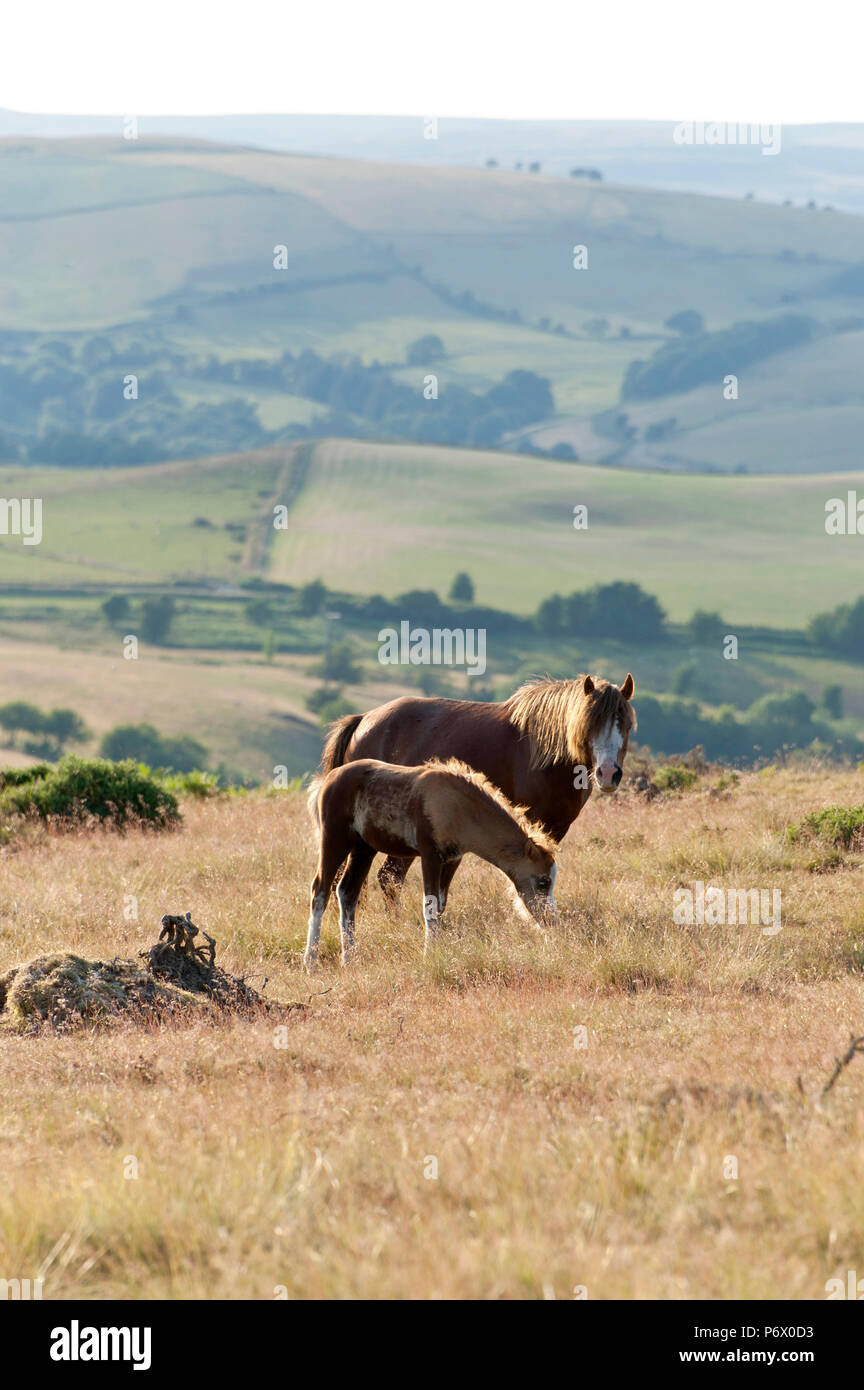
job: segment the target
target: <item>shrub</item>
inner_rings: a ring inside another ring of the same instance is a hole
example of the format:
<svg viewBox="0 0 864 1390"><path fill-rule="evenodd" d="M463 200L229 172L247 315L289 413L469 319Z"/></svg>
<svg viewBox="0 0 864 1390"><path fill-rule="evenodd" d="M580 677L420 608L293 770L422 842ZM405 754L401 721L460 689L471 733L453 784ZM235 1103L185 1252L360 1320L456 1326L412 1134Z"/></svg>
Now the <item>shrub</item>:
<svg viewBox="0 0 864 1390"><path fill-rule="evenodd" d="M861 844L864 839L864 805L849 807L835 806L807 814L799 826L791 826L788 831L789 840L795 841L803 837L818 839L836 846L841 846L847 849Z"/></svg>
<svg viewBox="0 0 864 1390"><path fill-rule="evenodd" d="M69 756L47 774L16 786L7 786L0 794L0 816L19 816L67 827L98 822L112 829L133 825L163 829L172 827L180 820L176 797L145 770L131 760L118 763L99 758L91 759Z"/></svg>
<svg viewBox="0 0 864 1390"><path fill-rule="evenodd" d="M215 773L198 769L182 773L174 773L158 776L160 786L173 793L190 795L204 800L222 794L227 794L227 789L220 786L219 776Z"/></svg>
<svg viewBox="0 0 864 1390"><path fill-rule="evenodd" d="M654 783L659 791L675 791L688 789L698 784L699 780L699 773L694 769L678 765L665 765L657 768L654 773Z"/></svg>
<svg viewBox="0 0 864 1390"><path fill-rule="evenodd" d="M0 792L12 787L24 786L34 781L42 780L51 773L52 769L48 763L40 762L25 768L8 768L0 770Z"/></svg>

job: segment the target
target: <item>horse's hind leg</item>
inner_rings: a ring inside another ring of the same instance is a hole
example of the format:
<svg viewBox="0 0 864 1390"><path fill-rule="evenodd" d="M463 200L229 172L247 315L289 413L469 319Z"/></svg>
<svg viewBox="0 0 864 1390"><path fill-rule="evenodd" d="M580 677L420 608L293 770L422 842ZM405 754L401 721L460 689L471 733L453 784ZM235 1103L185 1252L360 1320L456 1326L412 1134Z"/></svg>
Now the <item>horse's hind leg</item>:
<svg viewBox="0 0 864 1390"><path fill-rule="evenodd" d="M342 964L347 965L353 952L354 944L354 914L361 889L367 877L376 853L365 841L355 841L346 869L336 889L340 907L340 929L342 944Z"/></svg>
<svg viewBox="0 0 864 1390"><path fill-rule="evenodd" d="M311 972L317 963L321 924L334 880L348 853L349 845L341 835L333 836L322 830L318 869L310 889L310 913L304 963L306 970Z"/></svg>
<svg viewBox="0 0 864 1390"><path fill-rule="evenodd" d="M409 869L414 857L402 858L388 856L378 873L378 882L389 906L396 906L398 902Z"/></svg>

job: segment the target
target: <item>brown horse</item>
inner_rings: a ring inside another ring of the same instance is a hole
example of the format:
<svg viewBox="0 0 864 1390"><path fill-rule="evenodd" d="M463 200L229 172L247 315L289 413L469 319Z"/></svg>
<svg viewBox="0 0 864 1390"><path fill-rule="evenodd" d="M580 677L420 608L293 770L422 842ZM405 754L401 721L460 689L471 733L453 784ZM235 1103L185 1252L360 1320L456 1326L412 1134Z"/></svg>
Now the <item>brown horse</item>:
<svg viewBox="0 0 864 1390"><path fill-rule="evenodd" d="M316 964L322 917L337 873L347 858L348 864L338 886L343 964L347 963L354 945L354 915L358 898L376 853L422 859L426 950L436 934L439 916L445 905L444 872L449 869L448 885L463 855L470 851L505 872L524 906L537 923L554 905L554 843L482 775L455 760L415 767L395 766L364 758L335 769L312 781L308 806L319 832L319 860L310 895L310 915L305 960L307 971Z"/></svg>
<svg viewBox="0 0 864 1390"><path fill-rule="evenodd" d="M487 777L511 803L523 806L528 817L559 843L588 800L593 785L607 794L619 785L630 732L636 727L635 713L630 702L634 689L633 677L629 673L620 687L588 675L569 680L538 679L521 686L509 699L498 703L403 697L360 715L345 716L332 726L322 754L321 774L353 760L374 758L394 764L415 765L431 758L456 758ZM380 885L391 898L396 898L415 854L390 855L378 874ZM444 893L457 866L458 862L445 868Z"/></svg>

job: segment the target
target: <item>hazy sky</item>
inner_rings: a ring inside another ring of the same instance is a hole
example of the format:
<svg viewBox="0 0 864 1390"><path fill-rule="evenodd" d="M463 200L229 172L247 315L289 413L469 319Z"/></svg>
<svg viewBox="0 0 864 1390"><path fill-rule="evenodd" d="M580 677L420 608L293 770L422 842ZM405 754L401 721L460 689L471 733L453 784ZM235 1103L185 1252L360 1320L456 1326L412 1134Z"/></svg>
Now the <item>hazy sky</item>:
<svg viewBox="0 0 864 1390"><path fill-rule="evenodd" d="M517 117L694 119L799 122L864 120L864 84L861 73L864 9L859 0L715 0L588 0L498 0L310 0L302 5L293 0L145 0L6 0L0 54L0 106L25 111L143 115L165 113L358 113Z"/></svg>

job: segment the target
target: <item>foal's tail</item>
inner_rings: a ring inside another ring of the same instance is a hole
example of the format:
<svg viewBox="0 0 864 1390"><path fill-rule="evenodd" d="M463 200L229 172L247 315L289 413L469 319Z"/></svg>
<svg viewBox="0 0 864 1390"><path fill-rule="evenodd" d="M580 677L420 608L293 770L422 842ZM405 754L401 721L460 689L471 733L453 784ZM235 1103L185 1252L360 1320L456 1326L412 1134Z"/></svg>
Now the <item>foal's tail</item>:
<svg viewBox="0 0 864 1390"><path fill-rule="evenodd" d="M343 765L349 742L356 729L365 716L361 714L351 714L341 718L332 724L324 745L321 762L321 773L326 774L334 768Z"/></svg>
<svg viewBox="0 0 864 1390"><path fill-rule="evenodd" d="M318 800L321 787L324 780L323 776L319 775L314 777L308 789L307 796L307 807L309 815L320 838L321 825Z"/></svg>

